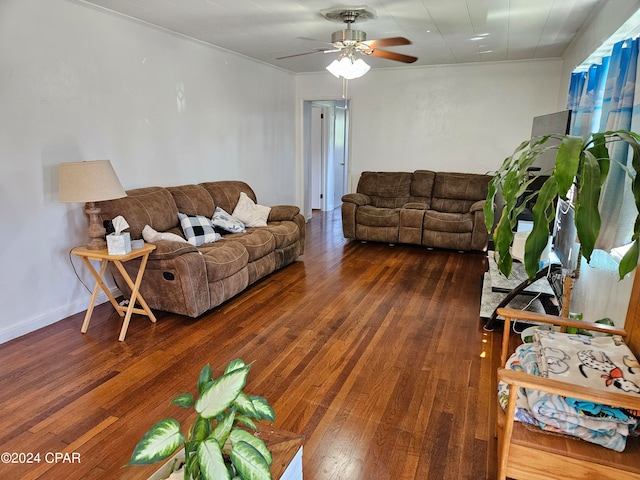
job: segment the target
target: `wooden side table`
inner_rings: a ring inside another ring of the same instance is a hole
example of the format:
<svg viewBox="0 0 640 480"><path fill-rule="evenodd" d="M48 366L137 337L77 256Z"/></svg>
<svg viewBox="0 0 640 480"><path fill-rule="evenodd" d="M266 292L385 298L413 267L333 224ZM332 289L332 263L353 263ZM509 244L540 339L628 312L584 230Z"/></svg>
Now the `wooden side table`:
<svg viewBox="0 0 640 480"><path fill-rule="evenodd" d="M156 323L156 318L139 292L139 289L149 255L157 247L152 244L145 243L143 247L136 249L132 249L129 253L122 255L109 255L108 249L92 250L84 246L74 248L71 253L80 257L96 281L82 327L81 332L86 334L99 290L102 289L119 315L124 318L120 334L119 341L124 341L132 314L135 313L148 316L152 322ZM113 262L131 289L131 296L128 306L120 306L104 282L103 277L109 262ZM122 263L140 257L141 263L134 283ZM100 268L98 273L89 260L100 261ZM136 301L140 304L141 308L135 308Z"/></svg>

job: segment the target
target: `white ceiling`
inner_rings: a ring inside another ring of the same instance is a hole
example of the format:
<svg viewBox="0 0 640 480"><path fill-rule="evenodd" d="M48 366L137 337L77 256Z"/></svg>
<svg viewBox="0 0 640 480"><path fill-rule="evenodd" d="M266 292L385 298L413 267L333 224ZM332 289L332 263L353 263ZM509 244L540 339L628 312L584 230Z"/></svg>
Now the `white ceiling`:
<svg viewBox="0 0 640 480"><path fill-rule="evenodd" d="M420 57L413 65L431 65L560 57L574 36L603 7L605 0L369 0L366 4L377 13L377 18L355 23L353 29L366 31L367 40L400 36L410 39L413 45L387 47L391 51ZM319 11L336 6L360 6L364 4L335 4L328 0L80 0L163 28L297 73L322 71L337 54L316 53L280 60L276 58L330 47L331 33L347 27L343 23L326 20ZM398 67L406 64L367 56L366 60L373 68Z"/></svg>

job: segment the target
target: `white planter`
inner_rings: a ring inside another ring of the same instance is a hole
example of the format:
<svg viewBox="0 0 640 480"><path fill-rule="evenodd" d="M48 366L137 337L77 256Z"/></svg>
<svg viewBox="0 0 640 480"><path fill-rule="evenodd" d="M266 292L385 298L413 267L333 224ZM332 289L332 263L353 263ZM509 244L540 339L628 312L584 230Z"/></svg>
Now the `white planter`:
<svg viewBox="0 0 640 480"><path fill-rule="evenodd" d="M172 474L172 470L176 462L182 462L185 458L184 449L181 449L151 476L147 480L183 480L184 476L182 469Z"/></svg>
<svg viewBox="0 0 640 480"><path fill-rule="evenodd" d="M304 437L300 435L278 429L272 426L263 426L258 435L263 439L273 456L273 464L271 469L274 480L302 480L303 476L302 462ZM184 475L182 471L174 473L174 476L170 477L172 469L176 461L183 461L185 457L184 452L182 448L147 480L183 480Z"/></svg>

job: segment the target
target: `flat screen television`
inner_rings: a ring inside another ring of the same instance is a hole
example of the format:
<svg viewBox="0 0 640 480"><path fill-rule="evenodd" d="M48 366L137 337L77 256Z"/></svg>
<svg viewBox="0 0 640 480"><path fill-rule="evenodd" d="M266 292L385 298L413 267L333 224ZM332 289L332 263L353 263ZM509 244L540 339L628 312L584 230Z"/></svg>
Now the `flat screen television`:
<svg viewBox="0 0 640 480"><path fill-rule="evenodd" d="M562 135L569 133L571 114L571 110L565 110L549 114L533 117L531 137L533 139L547 135L557 134ZM556 149L552 149L543 153L537 157L534 166L540 168L540 175L549 175L555 164ZM551 139L544 145L548 146L559 145L559 140Z"/></svg>
<svg viewBox="0 0 640 480"><path fill-rule="evenodd" d="M574 271L577 265L579 250L579 244L575 242L576 238L576 230L574 220L575 211L570 202L560 199L556 205L556 216L551 231L553 238L552 244L553 252L565 270ZM533 117L531 139L553 134L564 135L570 132L571 110L564 110L559 112ZM553 171L557 149L550 149L537 157L534 167L539 167L540 171L535 173L539 176L539 181L532 184L535 188L539 189L544 181ZM551 138L544 146L552 146L559 145L561 141Z"/></svg>

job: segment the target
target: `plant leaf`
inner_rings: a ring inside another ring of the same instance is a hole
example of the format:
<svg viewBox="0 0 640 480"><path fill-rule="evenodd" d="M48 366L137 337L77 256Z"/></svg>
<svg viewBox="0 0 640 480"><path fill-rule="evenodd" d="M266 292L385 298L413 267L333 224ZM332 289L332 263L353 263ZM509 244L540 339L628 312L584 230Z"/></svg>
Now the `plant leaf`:
<svg viewBox="0 0 640 480"><path fill-rule="evenodd" d="M251 445L243 441L241 441L235 444L230 454L231 460L239 475L244 480L272 480L272 478L269 467L266 461L259 451Z"/></svg>
<svg viewBox="0 0 640 480"><path fill-rule="evenodd" d="M275 411L266 399L260 396L250 396L250 398L256 411L258 412L260 419L269 421L270 422L275 422Z"/></svg>
<svg viewBox="0 0 640 480"><path fill-rule="evenodd" d="M245 365L244 361L243 360L238 358L231 361L227 366L224 373L229 373L233 371L244 367Z"/></svg>
<svg viewBox="0 0 640 480"><path fill-rule="evenodd" d="M192 441L198 443L204 441L210 435L211 431L211 421L201 416L198 416L195 421L192 430Z"/></svg>
<svg viewBox="0 0 640 480"><path fill-rule="evenodd" d="M575 205L575 223L578 237L580 240L582 255L589 261L600 231L601 221L598 205L600 196L601 186L601 180L600 169L597 161L590 152L586 152L584 158L580 176L579 189L580 194L576 196Z"/></svg>
<svg viewBox="0 0 640 480"><path fill-rule="evenodd" d="M494 207L495 197L497 190L497 182L500 177L496 176L488 183L488 191L487 198L483 207L483 209L485 220L485 224L488 232L492 232L494 221Z"/></svg>
<svg viewBox="0 0 640 480"><path fill-rule="evenodd" d="M193 406L194 402L193 396L191 394L187 393L182 393L173 399L171 402L172 403L184 408L189 408Z"/></svg>
<svg viewBox="0 0 640 480"><path fill-rule="evenodd" d="M558 192L563 199L566 199L566 195L572 185L578 171L583 145L582 137L567 135L562 138L556 158L554 174L553 175L556 179Z"/></svg>
<svg viewBox="0 0 640 480"><path fill-rule="evenodd" d="M258 429L256 425L251 418L250 418L245 415L240 414L236 416L236 421L242 425L246 426L246 427L252 429L250 430L258 431Z"/></svg>
<svg viewBox="0 0 640 480"><path fill-rule="evenodd" d="M147 432L136 446L132 455L131 459L127 465L145 465L154 463L167 458L174 453L177 448L184 443L184 436L180 431L180 425L178 421L172 418L167 418L158 422Z"/></svg>
<svg viewBox="0 0 640 480"><path fill-rule="evenodd" d="M598 162L601 174L601 184L604 183L609 171L610 165L610 159L608 150L606 146L606 136L602 133L594 133L592 136L593 146L588 151L595 157Z"/></svg>
<svg viewBox="0 0 640 480"><path fill-rule="evenodd" d="M499 222L494 233L494 248L498 258L497 264L500 271L508 278L511 272L512 266L512 258L509 249L509 247L513 239L513 232L505 206Z"/></svg>
<svg viewBox="0 0 640 480"><path fill-rule="evenodd" d="M555 176L550 176L543 184L538 193L536 202L532 210L533 218L533 227L525 243L525 250L524 257L525 269L529 279L533 279L538 271L539 267L541 254L547 246L549 235L549 225L556 212L551 207L558 193L558 188Z"/></svg>
<svg viewBox="0 0 640 480"><path fill-rule="evenodd" d="M197 451L197 447L187 458L184 468L185 472L184 478L192 479L196 479L200 478L200 470L198 460Z"/></svg>
<svg viewBox="0 0 640 480"><path fill-rule="evenodd" d="M201 478L204 480L230 480L230 476L226 466L224 460L220 446L215 439L208 439L199 445L197 453L199 467L200 467Z"/></svg>
<svg viewBox="0 0 640 480"><path fill-rule="evenodd" d="M213 380L211 368L209 364L208 364L203 367L200 373L198 383L198 392L201 394L209 383Z"/></svg>
<svg viewBox="0 0 640 480"><path fill-rule="evenodd" d="M232 407L229 411L217 424L211 433L211 437L215 438L220 445L224 446L225 443L234 424L236 412L236 408Z"/></svg>
<svg viewBox="0 0 640 480"><path fill-rule="evenodd" d="M640 239L636 239L631 247L624 256L620 262L619 267L619 277L622 281L626 274L632 271L637 266L639 257L640 249Z"/></svg>
<svg viewBox="0 0 640 480"><path fill-rule="evenodd" d="M245 385L250 366L245 366L225 374L221 377L208 384L198 399L195 404L195 411L205 418L212 418L222 413L231 406L240 392Z"/></svg>
<svg viewBox="0 0 640 480"><path fill-rule="evenodd" d="M237 407L238 411L252 418L259 419L261 418L258 412L255 408L252 402L250 397L242 392L241 391L234 403Z"/></svg>
<svg viewBox="0 0 640 480"><path fill-rule="evenodd" d="M234 448L238 442L245 442L253 446L262 456L269 466L273 463L272 455L263 440L247 431L239 428L236 428L231 431L230 437L232 445Z"/></svg>

